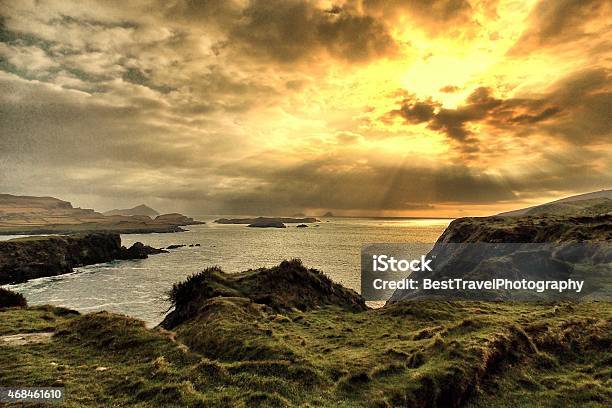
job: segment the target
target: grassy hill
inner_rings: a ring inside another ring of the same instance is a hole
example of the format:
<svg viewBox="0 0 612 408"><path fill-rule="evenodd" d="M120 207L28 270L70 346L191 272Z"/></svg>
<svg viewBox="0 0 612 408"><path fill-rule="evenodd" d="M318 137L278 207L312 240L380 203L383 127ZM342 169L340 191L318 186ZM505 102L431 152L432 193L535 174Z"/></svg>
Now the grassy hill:
<svg viewBox="0 0 612 408"><path fill-rule="evenodd" d="M562 216L571 215L591 215L589 216L605 214L612 212L612 190L609 189L568 197L540 205L502 213L497 216L510 216L514 217L528 215L536 216L543 215L558 215Z"/></svg>
<svg viewBox="0 0 612 408"><path fill-rule="evenodd" d="M66 386L66 406L217 407L233 406L416 407L497 407L518 406L547 407L568 406L605 407L612 399L610 363L612 359L612 308L609 303L508 303L424 301L404 302L378 309L366 309L360 296L333 283L318 271L306 269L294 260L272 268L246 272L239 277L228 276L218 269L208 270L176 286L172 291L177 313L163 324L173 329L146 329L142 321L104 312L82 315L60 308L46 307L0 309L0 379L0 383L13 386ZM267 285L271 277L289 276L271 288ZM300 300L305 283L308 302Z"/></svg>
<svg viewBox="0 0 612 408"><path fill-rule="evenodd" d="M547 215L566 216L570 215L575 216L589 216L612 213L612 200L608 198L596 198L592 199L566 202L549 203L526 210L525 215Z"/></svg>

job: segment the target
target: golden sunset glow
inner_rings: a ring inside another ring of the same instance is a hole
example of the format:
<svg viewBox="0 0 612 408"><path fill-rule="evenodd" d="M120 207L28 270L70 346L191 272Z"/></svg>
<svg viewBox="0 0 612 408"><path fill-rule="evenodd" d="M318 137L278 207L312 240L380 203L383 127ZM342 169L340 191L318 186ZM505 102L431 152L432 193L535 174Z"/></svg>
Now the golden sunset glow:
<svg viewBox="0 0 612 408"><path fill-rule="evenodd" d="M289 214L295 212L314 213L328 210L347 215L376 215L441 216L482 215L611 186L610 76L610 1L471 1L465 0L251 1L87 2L87 8L67 0L47 2L8 2L3 5L0 77L3 130L2 191L60 195L84 206L123 207L136 200L193 213Z"/></svg>

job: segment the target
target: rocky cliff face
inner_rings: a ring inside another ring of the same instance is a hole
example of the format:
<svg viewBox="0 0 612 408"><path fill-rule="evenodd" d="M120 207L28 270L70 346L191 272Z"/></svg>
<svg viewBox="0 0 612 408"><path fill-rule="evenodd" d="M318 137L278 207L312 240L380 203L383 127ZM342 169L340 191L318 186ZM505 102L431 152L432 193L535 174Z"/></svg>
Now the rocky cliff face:
<svg viewBox="0 0 612 408"><path fill-rule="evenodd" d="M427 257L431 262L432 271L420 271L412 273L410 277L417 280L430 279L438 281L457 279L480 281L494 279L523 280L564 280L571 279L584 281L584 289L579 293L556 293L551 291L544 293L529 291L520 292L507 290L483 291L464 291L409 289L395 291L388 303L411 299L435 297L486 300L556 300L561 299L574 300L580 298L603 300L612 299L612 276L609 269L612 264L612 215L606 214L595 216L562 217L544 216L463 218L453 221L440 237Z"/></svg>
<svg viewBox="0 0 612 408"><path fill-rule="evenodd" d="M58 275L72 272L74 267L99 263L120 259L138 259L145 258L150 254L164 252L136 242L130 249L122 246L119 234L109 233L92 233L83 235L63 236L33 237L0 242L0 284L19 283L35 278Z"/></svg>

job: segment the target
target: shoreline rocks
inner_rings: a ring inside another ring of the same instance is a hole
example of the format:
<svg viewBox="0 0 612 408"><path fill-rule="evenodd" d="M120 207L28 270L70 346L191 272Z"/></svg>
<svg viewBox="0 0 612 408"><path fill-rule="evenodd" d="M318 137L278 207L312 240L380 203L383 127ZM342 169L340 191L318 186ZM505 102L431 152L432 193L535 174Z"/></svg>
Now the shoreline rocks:
<svg viewBox="0 0 612 408"><path fill-rule="evenodd" d="M163 253L167 251L150 247L138 242L127 248L121 245L120 235L115 233L87 233L89 234L21 238L0 242L0 284L7 284L22 283L32 279L70 273L76 267L119 260L136 259L144 259L153 254Z"/></svg>

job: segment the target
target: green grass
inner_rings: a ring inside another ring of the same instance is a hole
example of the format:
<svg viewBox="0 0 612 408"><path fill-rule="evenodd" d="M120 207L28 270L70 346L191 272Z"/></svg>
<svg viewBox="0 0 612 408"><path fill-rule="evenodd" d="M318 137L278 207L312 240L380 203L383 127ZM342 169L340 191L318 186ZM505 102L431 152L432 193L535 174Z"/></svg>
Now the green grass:
<svg viewBox="0 0 612 408"><path fill-rule="evenodd" d="M608 406L612 398L611 362L612 308L610 303L564 303L558 304L419 301L399 304L381 309L356 312L333 306L322 306L309 311L280 312L242 297L227 297L208 300L205 311L177 327L175 332L146 328L140 320L102 312L80 316L59 308L45 307L0 310L0 336L20 332L55 331L51 342L21 346L0 345L0 384L14 386L66 386L67 406L307 406L464 406L478 407L531 406Z"/></svg>

